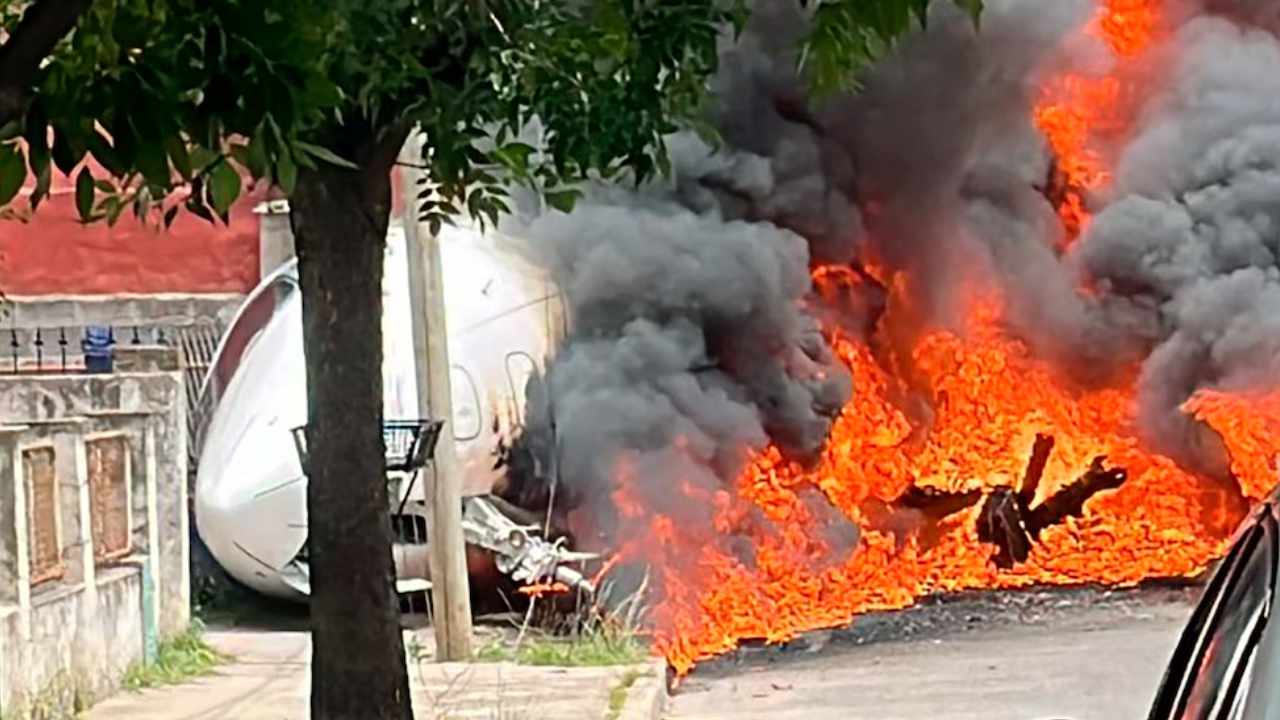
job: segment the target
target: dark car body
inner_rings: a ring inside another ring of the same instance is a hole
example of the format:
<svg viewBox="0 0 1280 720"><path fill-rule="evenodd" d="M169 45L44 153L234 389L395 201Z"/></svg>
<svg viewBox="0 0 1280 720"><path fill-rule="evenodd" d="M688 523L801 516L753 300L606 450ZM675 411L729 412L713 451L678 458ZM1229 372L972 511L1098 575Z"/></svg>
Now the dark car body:
<svg viewBox="0 0 1280 720"><path fill-rule="evenodd" d="M1277 611L1277 574L1280 569L1280 496L1275 494L1252 511L1237 531L1229 550L1214 571L1178 643L1149 713L1149 720L1280 720L1280 625L1270 623Z"/></svg>

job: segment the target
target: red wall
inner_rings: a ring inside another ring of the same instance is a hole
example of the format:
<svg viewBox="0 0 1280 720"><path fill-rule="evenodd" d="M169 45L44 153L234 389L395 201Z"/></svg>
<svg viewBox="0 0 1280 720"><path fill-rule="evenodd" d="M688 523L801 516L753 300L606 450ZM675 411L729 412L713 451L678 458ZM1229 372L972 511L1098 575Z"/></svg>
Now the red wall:
<svg viewBox="0 0 1280 720"><path fill-rule="evenodd" d="M127 211L112 228L103 223L80 225L74 203L74 184L67 178L55 175L52 193L28 222L0 220L0 293L11 295L150 293L244 293L256 286L259 278L259 217L251 210L271 192L263 189L248 192L233 206L230 225L212 224L182 212L167 232L145 227ZM402 176L395 167L392 174L394 214L402 211ZM25 196L14 201L17 206L25 204Z"/></svg>
<svg viewBox="0 0 1280 720"><path fill-rule="evenodd" d="M144 293L244 293L257 284L259 273L258 216L251 211L266 195L262 192L247 193L232 209L230 225L211 224L182 212L167 232L146 227L126 211L113 228L103 223L81 225L75 208L73 186L66 178L55 178L53 192L29 221L0 220L0 292L10 295ZM23 207L26 198L18 198L14 206Z"/></svg>

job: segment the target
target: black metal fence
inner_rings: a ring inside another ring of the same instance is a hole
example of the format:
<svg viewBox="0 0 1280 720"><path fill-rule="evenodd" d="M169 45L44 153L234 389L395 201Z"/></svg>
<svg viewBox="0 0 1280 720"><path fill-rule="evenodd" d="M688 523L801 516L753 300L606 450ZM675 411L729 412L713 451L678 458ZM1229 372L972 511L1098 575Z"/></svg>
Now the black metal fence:
<svg viewBox="0 0 1280 720"><path fill-rule="evenodd" d="M91 334L88 327L65 326L61 327L13 328L0 329L0 374L9 375L85 372L85 343ZM172 326L113 326L106 329L109 345L175 345L179 329Z"/></svg>
<svg viewBox="0 0 1280 720"><path fill-rule="evenodd" d="M199 322L185 325L126 325L85 327L77 326L23 328L0 328L0 376L48 375L86 373L85 341L100 342L105 334L106 347L126 346L159 345L175 347L182 357L190 452L196 452L195 438L204 419L200 411L199 398L202 385L220 341L223 329L215 322ZM194 453L189 459L194 470L195 460Z"/></svg>
<svg viewBox="0 0 1280 720"><path fill-rule="evenodd" d="M200 395L204 379L210 367L222 334L222 328L210 323L183 326L172 330L169 336L173 338L182 355L184 371L184 383L188 409L187 416L189 448L192 453L198 452L197 440L200 428L205 419L200 403ZM195 457L193 453L192 462L194 467Z"/></svg>

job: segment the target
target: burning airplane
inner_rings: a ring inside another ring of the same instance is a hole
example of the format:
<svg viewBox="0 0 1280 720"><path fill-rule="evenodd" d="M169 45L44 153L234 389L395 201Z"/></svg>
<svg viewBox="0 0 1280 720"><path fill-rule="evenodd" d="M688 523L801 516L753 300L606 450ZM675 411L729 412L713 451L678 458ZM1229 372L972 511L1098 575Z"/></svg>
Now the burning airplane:
<svg viewBox="0 0 1280 720"><path fill-rule="evenodd" d="M273 273L246 299L223 338L201 392L202 426L194 504L196 528L212 555L233 578L259 592L284 599L305 600L310 590L307 556L306 479L292 431L306 423L307 405L300 294L295 260ZM489 495L500 475L494 465L495 449L515 433L523 411L525 385L538 371L564 327L560 293L540 269L525 262L504 237L453 227L442 230L441 242L452 375L453 409L452 436L440 441L454 443L465 480L464 529L469 544L494 560L497 568L520 583L558 582L567 587L591 588L571 564L593 557L570 552L530 527L530 518ZM384 413L388 419L415 417L417 404L405 246L398 227L389 239L384 288ZM401 537L396 546L398 586L403 593L422 589L428 576L424 516L408 501L421 497L423 482L402 484L395 520Z"/></svg>
<svg viewBox="0 0 1280 720"><path fill-rule="evenodd" d="M1229 0L988 0L980 29L950 3L936 3L930 25L906 38L860 80L859 92L811 99L796 62L809 20L791 0L759 0L742 36L725 40L712 104L722 143L714 149L691 133L668 138L674 179L640 186L592 185L573 212L520 215L504 221L562 294L571 322L550 363L529 368L527 390L495 370L476 382L521 403L520 420L476 446L477 472L498 472L492 490L512 505L549 515L582 548L608 558L596 578L619 590L646 588L653 643L679 674L745 640L785 641L804 631L845 624L863 612L905 607L934 592L1090 583L1126 587L1150 578L1195 576L1219 556L1250 503L1270 492L1280 441L1280 103L1280 19L1269 3ZM241 579L264 572L264 589L289 592L289 569L305 539L294 459L275 454L279 471L223 458L213 479L198 493L197 521L216 554L242 564ZM269 399L209 427L251 457L245 422L277 435L296 422L299 390L283 369L298 352L274 352L265 334L256 361L283 374L242 392ZM527 355L542 360L551 341L539 335Z"/></svg>
<svg viewBox="0 0 1280 720"><path fill-rule="evenodd" d="M933 20L862 77L859 92L811 99L795 68L807 21L794 2L762 0L742 37L725 41L713 105L723 145L713 150L691 134L670 138L675 180L637 189L593 186L573 213L511 219L564 291L575 322L530 405L503 491L527 506L544 505L558 487L552 511L586 547L609 555L605 577L636 588L647 575L654 645L678 673L749 638L777 642L872 611L905 607L934 592L1072 584L1132 585L1149 578L1195 576L1219 555L1249 504L1271 490L1280 439L1280 88L1280 22L1270 4L1237 0L990 0L979 30L949 3L935 3Z"/></svg>

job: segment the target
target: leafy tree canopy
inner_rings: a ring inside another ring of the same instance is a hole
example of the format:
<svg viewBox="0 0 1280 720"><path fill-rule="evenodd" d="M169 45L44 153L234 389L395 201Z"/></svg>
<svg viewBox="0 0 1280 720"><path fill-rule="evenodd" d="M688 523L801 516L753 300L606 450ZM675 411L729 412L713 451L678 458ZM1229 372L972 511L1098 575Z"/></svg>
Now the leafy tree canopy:
<svg viewBox="0 0 1280 720"><path fill-rule="evenodd" d="M705 78L715 67L717 36L725 24L740 25L749 10L745 0L96 0L6 2L0 10L0 76L21 80L20 103L5 103L5 81L0 78L0 209L9 206L28 177L36 178L31 210L47 196L52 168L76 176L77 206L83 218L114 220L125 210L170 221L182 207L202 217L224 216L241 191L242 174L270 180L289 193L303 170L325 163L347 165L355 138L373 136L395 141L416 124L428 133L424 161L435 187L424 199L426 218L435 224L458 212L492 220L505 206L503 186L510 180L536 184L554 207L569 208L575 195L566 185L594 170L608 177L626 167L640 180L666 167L660 137L682 124L699 124ZM926 13L929 0L799 0L815 14L814 28L803 58L819 89L839 87ZM26 75L10 67L33 53L21 41L72 27ZM542 120L541 153L516 138L531 117ZM77 166L88 155L107 171L100 178ZM976 14L980 0L953 0Z"/></svg>

